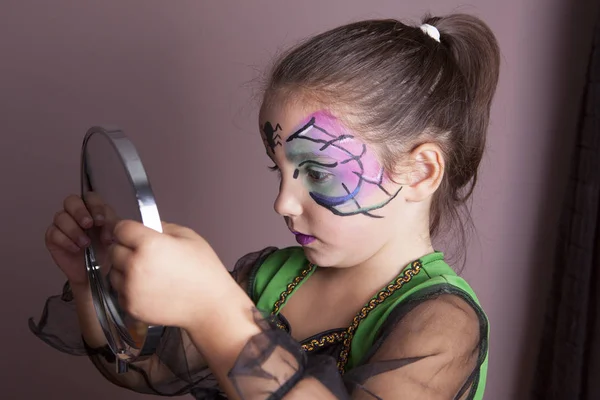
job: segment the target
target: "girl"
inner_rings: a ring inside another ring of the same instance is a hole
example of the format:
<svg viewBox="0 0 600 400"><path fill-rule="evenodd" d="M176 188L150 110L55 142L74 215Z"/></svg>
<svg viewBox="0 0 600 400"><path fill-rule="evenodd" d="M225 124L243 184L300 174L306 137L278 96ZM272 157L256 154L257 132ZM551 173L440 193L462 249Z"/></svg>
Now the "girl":
<svg viewBox="0 0 600 400"><path fill-rule="evenodd" d="M87 354L108 380L137 392L167 395L190 393L198 399L482 399L487 371L488 321L472 289L445 263L443 254L433 249L431 239L454 216L473 191L484 146L491 104L499 75L499 50L493 33L481 20L465 14L426 18L420 26L408 26L395 20L372 20L353 23L317 35L284 55L271 71L259 115L259 125L266 152L281 180L275 207L300 245L283 249L269 248L241 257L230 274L205 240L189 229L166 223L162 234L131 221L119 221L113 233L111 282L123 300L125 309L135 317L149 323L169 326L154 357L132 365L126 374L114 375L114 361L93 311L81 253L89 241L83 229L104 224L101 213L86 209L79 197L69 196L46 234L47 249L68 279L62 295L49 299L40 324L30 324L36 335L60 350L74 354Z"/></svg>

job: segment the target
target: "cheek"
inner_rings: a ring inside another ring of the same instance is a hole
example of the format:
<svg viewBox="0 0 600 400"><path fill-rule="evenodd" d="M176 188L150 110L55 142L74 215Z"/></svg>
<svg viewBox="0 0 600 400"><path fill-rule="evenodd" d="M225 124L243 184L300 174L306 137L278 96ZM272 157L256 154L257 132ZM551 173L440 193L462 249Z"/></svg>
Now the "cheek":
<svg viewBox="0 0 600 400"><path fill-rule="evenodd" d="M315 235L325 242L332 245L344 247L347 246L351 247L361 244L366 240L371 241L378 237L378 227L381 221L360 215L346 216L337 216L327 209L313 202L313 204L308 211L311 225Z"/></svg>

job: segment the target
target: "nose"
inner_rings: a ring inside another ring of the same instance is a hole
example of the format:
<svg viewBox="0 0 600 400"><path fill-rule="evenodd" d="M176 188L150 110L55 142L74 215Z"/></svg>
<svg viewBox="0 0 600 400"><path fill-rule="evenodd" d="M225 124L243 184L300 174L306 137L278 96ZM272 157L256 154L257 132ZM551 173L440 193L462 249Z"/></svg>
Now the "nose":
<svg viewBox="0 0 600 400"><path fill-rule="evenodd" d="M302 214L303 210L301 199L301 188L297 181L293 179L291 180L282 178L280 183L279 192L274 204L274 208L275 212L284 217L295 217Z"/></svg>

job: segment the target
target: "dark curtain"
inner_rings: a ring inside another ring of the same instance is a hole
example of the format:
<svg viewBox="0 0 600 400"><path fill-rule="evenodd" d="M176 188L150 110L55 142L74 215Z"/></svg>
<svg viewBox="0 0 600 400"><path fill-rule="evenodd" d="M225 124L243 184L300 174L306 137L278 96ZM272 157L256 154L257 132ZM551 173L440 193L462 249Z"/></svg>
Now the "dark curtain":
<svg viewBox="0 0 600 400"><path fill-rule="evenodd" d="M597 25L589 62L584 100L582 104L566 199L560 220L558 240L552 274L552 282L544 322L539 356L534 377L533 398L541 400L600 400L600 26Z"/></svg>

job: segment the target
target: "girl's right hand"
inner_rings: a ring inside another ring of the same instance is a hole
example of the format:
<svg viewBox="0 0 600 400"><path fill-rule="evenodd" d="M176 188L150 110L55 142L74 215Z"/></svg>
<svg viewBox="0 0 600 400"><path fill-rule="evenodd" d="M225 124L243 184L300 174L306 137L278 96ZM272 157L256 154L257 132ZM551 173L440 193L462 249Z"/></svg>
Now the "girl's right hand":
<svg viewBox="0 0 600 400"><path fill-rule="evenodd" d="M72 286L83 286L88 284L83 251L90 243L90 238L84 231L95 226L104 227L106 220L104 203L97 198L92 197L88 204L90 209L87 208L80 196L71 195L64 200L62 209L56 213L52 224L47 230L45 236L46 247L57 266L63 271Z"/></svg>

